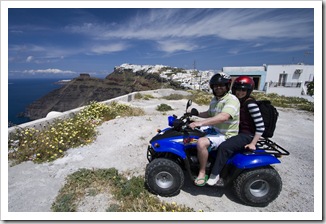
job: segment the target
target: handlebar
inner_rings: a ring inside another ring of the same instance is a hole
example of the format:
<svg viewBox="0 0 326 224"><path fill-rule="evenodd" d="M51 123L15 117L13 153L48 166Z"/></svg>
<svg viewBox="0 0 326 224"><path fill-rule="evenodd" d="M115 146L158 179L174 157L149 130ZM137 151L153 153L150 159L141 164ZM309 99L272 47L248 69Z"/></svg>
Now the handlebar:
<svg viewBox="0 0 326 224"><path fill-rule="evenodd" d="M194 116L198 116L198 114L199 114L197 109L193 108L190 113L187 112L182 116L178 119L175 119L174 123L173 121L173 127L177 130L178 130L184 126L188 127L188 123L189 124L191 123L190 116L191 118L194 114Z"/></svg>

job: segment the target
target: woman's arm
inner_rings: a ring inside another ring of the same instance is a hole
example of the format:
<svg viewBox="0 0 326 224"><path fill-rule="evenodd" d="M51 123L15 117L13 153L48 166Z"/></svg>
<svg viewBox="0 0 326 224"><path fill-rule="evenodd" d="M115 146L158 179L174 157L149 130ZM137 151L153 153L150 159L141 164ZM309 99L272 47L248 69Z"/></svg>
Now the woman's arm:
<svg viewBox="0 0 326 224"><path fill-rule="evenodd" d="M258 106L256 102L252 102L247 105L248 106L248 110L254 122L256 131L253 139L252 139L251 143L246 145L245 148L250 148L248 149L254 150L256 149L256 145L259 139L263 133L265 129L265 128L262 116Z"/></svg>
<svg viewBox="0 0 326 224"><path fill-rule="evenodd" d="M247 148L251 150L256 150L256 145L258 141L261 136L261 134L255 134L254 138L252 139L251 143L250 143L246 145L245 144L245 148Z"/></svg>

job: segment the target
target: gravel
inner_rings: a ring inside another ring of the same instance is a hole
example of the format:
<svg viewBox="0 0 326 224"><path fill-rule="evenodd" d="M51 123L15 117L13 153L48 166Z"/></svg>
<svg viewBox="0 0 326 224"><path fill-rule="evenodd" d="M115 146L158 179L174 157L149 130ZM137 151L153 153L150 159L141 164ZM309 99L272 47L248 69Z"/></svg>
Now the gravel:
<svg viewBox="0 0 326 224"><path fill-rule="evenodd" d="M132 117L118 118L104 123L98 127L99 135L95 142L86 146L68 150L66 156L51 163L37 164L30 162L25 162L12 167L8 166L8 211L9 216L16 212L51 212L51 206L63 185L67 176L81 168L109 168L114 167L121 172L128 172L135 176L144 175L147 162L146 155L147 145L152 136L156 133L156 129L167 127L167 116L171 114L182 115L185 111L186 100L174 100L153 99L149 100L132 100L131 105L143 108L147 114L140 117ZM242 219L271 219L309 219L309 215L303 216L297 213L307 213L314 215L314 200L316 200L314 192L314 130L314 114L290 109L277 108L280 114L273 140L292 154L281 158L281 163L275 166L283 181L283 188L278 198L266 207L260 208L243 205L237 202L228 189L209 187L196 187L190 180L186 178L185 184L180 193L176 196L168 198L159 197L162 201L173 202L191 207L196 211L204 210L204 213L189 213L185 218L183 214L162 217L168 219L206 219L210 220L229 219L233 220ZM110 200L110 195L98 196L84 199L77 211L83 212L92 212L87 217L73 213L74 219L100 219L104 217L97 215L104 211ZM120 219L124 220L135 219L141 220L150 219L155 220L161 218L159 214L154 216L104 216L105 220L112 219ZM155 110L156 106L165 102L175 110L164 114ZM193 102L193 106L200 111L206 110L208 106L199 106ZM52 216L52 212L44 219L55 219L59 216ZM26 219L31 218L23 215L18 219ZM70 214L65 214L65 219L70 219ZM41 216L34 216L30 219L37 219ZM231 212L237 212L234 216Z"/></svg>

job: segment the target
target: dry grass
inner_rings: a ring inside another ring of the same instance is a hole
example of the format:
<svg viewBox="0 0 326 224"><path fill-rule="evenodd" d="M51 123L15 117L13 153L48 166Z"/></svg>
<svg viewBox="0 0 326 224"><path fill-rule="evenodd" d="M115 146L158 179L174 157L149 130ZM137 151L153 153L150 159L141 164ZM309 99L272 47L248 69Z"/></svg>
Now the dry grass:
<svg viewBox="0 0 326 224"><path fill-rule="evenodd" d="M193 212L194 209L178 205L175 203L163 203L155 196L149 193L144 186L144 177L132 177L129 179L123 175L118 173L117 169L111 168L109 169L93 169L95 170L82 169L70 175L66 179L66 183L57 196L51 208L55 212L74 212L78 210L78 206L83 199L87 196L95 196L99 194L106 194L110 200L108 199L106 211L109 212Z"/></svg>
<svg viewBox="0 0 326 224"><path fill-rule="evenodd" d="M95 102L91 102L87 107L73 117L68 119L63 120L59 119L53 123L47 126L42 130L31 128L17 129L17 131L8 138L8 156L11 161L13 161L13 165L30 160L37 163L48 162L52 161L64 156L66 150L92 143L95 139L97 135L96 127L106 121L113 119L118 116L140 116L145 114L141 108L134 108L127 105L114 102L108 105Z"/></svg>

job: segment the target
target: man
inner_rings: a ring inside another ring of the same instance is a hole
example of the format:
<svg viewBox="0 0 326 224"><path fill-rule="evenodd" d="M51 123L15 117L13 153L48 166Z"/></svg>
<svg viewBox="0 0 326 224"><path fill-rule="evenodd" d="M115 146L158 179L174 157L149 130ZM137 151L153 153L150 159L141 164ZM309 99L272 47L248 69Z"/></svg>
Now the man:
<svg viewBox="0 0 326 224"><path fill-rule="evenodd" d="M212 90L214 96L211 101L208 110L204 112L199 113L198 117L205 118L205 119L198 121L192 122L189 126L193 129L196 127L209 126L212 128L214 133L210 133L204 137L198 139L197 146L197 153L198 159L200 164L199 173L195 181L196 186L204 186L207 180L206 175L206 166L208 158L209 151L216 150L219 145L227 139L238 134L239 126L239 111L240 105L239 100L235 96L230 93L230 86L232 81L229 75L223 72L221 72L214 75L210 80L210 87Z"/></svg>

